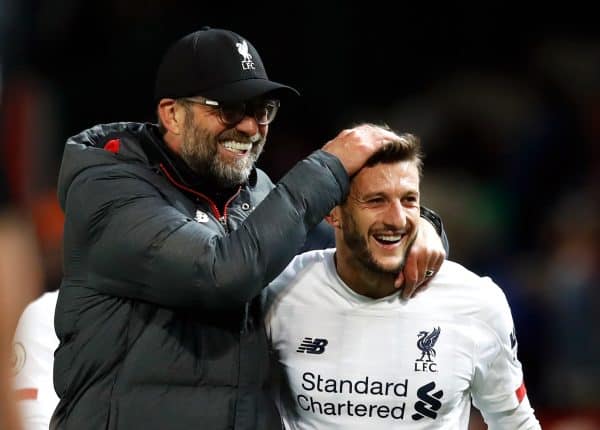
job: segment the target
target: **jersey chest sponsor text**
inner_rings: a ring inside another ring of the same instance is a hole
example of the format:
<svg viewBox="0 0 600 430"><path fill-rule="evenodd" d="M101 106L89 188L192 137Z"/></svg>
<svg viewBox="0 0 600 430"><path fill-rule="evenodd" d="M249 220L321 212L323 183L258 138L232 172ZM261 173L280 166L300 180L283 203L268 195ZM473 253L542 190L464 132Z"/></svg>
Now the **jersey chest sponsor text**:
<svg viewBox="0 0 600 430"><path fill-rule="evenodd" d="M418 421L426 418L435 419L441 406L444 394L443 390L438 388L435 381L430 381L420 386L412 388L408 378L396 380L383 380L367 376L355 378L332 378L322 374L307 371L302 374L299 389L295 390L295 406L305 413L333 417L341 417L377 419L394 421L407 419ZM413 403L408 399L416 399Z"/></svg>
<svg viewBox="0 0 600 430"><path fill-rule="evenodd" d="M401 335L389 320L357 324L355 320L350 324L341 325L338 321L322 320L320 325L309 323L299 329L288 332L283 354L280 358L287 369L292 391L288 401L293 401L293 408L307 419L311 416L320 422L342 423L379 422L384 426L403 421L419 423L435 420L449 407L464 407L465 401L464 393L468 388L468 379L471 373L471 360L456 357L468 357L464 354L456 354L456 339L454 330L448 330L445 324L427 322L408 325L408 329Z"/></svg>

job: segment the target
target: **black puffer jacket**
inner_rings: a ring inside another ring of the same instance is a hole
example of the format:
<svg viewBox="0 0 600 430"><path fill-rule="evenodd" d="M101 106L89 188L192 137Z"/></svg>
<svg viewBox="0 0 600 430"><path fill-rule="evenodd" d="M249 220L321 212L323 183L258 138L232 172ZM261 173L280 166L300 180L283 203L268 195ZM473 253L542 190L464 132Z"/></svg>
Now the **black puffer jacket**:
<svg viewBox="0 0 600 430"><path fill-rule="evenodd" d="M320 150L298 164L275 187L260 169L253 172L250 182L231 197L223 211L203 195L202 184L192 184L176 169L153 124L121 123L94 127L68 140L59 177L59 199L66 213L63 278L54 321L61 344L55 355L54 382L61 400L52 420L52 429L213 429L281 429L280 419L266 392L268 358L265 335L256 298L262 288L282 270L302 246L308 233L347 192L349 178L338 159Z"/></svg>

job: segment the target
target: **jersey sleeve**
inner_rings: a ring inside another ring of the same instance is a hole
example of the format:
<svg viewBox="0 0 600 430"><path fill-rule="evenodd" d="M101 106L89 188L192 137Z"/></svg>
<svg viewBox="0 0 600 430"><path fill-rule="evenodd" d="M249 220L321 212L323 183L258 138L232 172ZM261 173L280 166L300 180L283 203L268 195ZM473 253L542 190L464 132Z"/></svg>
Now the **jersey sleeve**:
<svg viewBox="0 0 600 430"><path fill-rule="evenodd" d="M471 392L474 404L481 412L490 429L504 429L508 430L523 429L535 429L540 428L526 395L522 366L517 357L517 340L510 308L505 296L501 289L487 278L482 288L487 288L482 314L485 336L478 344L472 388Z"/></svg>
<svg viewBox="0 0 600 430"><path fill-rule="evenodd" d="M541 430L541 426L535 416L534 412L526 395L515 409L497 413L488 413L483 415L489 430L503 429L510 430Z"/></svg>
<svg viewBox="0 0 600 430"><path fill-rule="evenodd" d="M56 301L46 300L39 300L29 305L20 317L13 341L14 355L14 380L13 384L19 404L20 411L25 430L48 429L51 417L58 402L58 398L55 393L52 381L52 370L54 349L59 345L53 327L54 308L49 310L48 306L53 306Z"/></svg>

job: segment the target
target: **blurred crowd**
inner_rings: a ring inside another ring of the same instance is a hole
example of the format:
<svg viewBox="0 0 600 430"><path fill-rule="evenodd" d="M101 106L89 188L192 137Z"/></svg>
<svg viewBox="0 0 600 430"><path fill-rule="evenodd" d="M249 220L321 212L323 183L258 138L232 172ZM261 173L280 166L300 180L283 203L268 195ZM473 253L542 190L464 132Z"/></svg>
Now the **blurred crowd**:
<svg viewBox="0 0 600 430"><path fill-rule="evenodd" d="M596 428L592 422L600 416L600 305L600 31L587 29L585 10L543 23L511 15L515 24L493 21L497 11L461 10L437 19L416 8L404 11L401 17L332 5L296 5L286 12L251 10L241 18L219 8L201 9L190 2L140 1L118 2L35 1L5 2L1 5L2 67L1 137L4 205L16 208L37 236L45 275L38 292L57 288L60 281L62 217L54 192L62 146L67 137L98 122L154 120L151 101L155 66L164 47L178 36L206 24L231 28L257 43L273 77L297 84L304 96L283 106L259 165L275 178L341 128L360 121L385 122L397 130L420 135L426 152L423 203L441 213L450 239L452 259L491 277L505 290L513 311L529 395L539 417L559 429Z"/></svg>
<svg viewBox="0 0 600 430"><path fill-rule="evenodd" d="M595 311L600 304L600 205L600 160L598 146L600 139L600 41L546 40L528 53L527 73L501 73L496 70L465 69L436 84L426 93L413 100L404 100L385 114L392 125L400 129L415 127L424 140L427 153L424 188L425 202L442 213L452 240L452 258L467 263L481 273L491 275L505 290L511 303L517 326L521 357L526 368L527 383L536 404L553 409L580 407L597 408L600 404L600 338L594 330L600 327L600 315Z"/></svg>

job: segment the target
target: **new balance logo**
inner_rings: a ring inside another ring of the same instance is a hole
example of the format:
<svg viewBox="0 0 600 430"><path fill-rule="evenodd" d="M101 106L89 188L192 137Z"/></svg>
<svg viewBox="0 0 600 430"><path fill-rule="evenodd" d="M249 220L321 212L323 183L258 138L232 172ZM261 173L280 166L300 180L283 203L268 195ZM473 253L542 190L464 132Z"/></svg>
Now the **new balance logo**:
<svg viewBox="0 0 600 430"><path fill-rule="evenodd" d="M511 349L514 349L517 345L516 333L514 327L513 330L510 334L509 336L511 345Z"/></svg>
<svg viewBox="0 0 600 430"><path fill-rule="evenodd" d="M433 419L437 418L437 412L440 408L442 404L439 400L443 395L443 391L441 390L435 392L430 395L429 392L435 389L435 382L431 382L417 389L417 396L420 400L415 403L415 409L417 413L412 415L413 420L417 421L425 417Z"/></svg>
<svg viewBox="0 0 600 430"><path fill-rule="evenodd" d="M513 361L517 361L517 352L518 344L516 336L515 328L513 326L513 331L511 332L509 336L511 347L512 353L512 357Z"/></svg>
<svg viewBox="0 0 600 430"><path fill-rule="evenodd" d="M325 348L328 343L328 339L305 337L302 341L296 352L302 353L315 354L322 354L325 350Z"/></svg>

